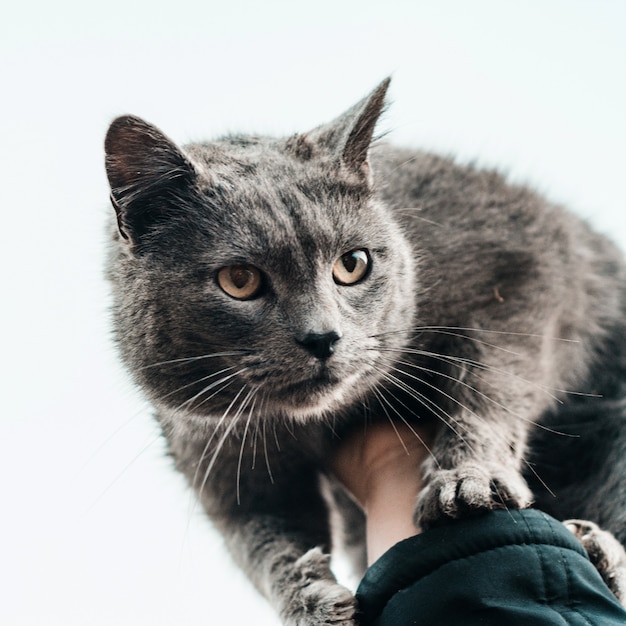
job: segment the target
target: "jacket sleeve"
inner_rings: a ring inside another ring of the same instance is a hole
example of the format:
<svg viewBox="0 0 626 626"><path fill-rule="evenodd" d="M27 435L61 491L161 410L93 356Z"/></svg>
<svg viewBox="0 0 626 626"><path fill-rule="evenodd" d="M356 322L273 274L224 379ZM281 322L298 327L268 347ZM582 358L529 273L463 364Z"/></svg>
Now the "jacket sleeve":
<svg viewBox="0 0 626 626"><path fill-rule="evenodd" d="M363 626L503 626L566 626L607 626L626 625L626 612L604 583L576 538L559 522L539 511L529 509L520 511L494 511L438 527L396 544L368 569L357 591Z"/></svg>

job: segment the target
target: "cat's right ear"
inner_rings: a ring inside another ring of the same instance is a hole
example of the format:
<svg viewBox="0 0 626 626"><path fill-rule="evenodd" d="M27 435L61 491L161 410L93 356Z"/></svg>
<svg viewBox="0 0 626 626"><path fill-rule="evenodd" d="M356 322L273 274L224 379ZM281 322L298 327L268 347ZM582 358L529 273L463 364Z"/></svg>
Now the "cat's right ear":
<svg viewBox="0 0 626 626"><path fill-rule="evenodd" d="M194 166L179 148L156 127L135 116L126 115L115 119L109 127L105 140L105 165L111 191L111 201L116 212L118 225L121 236L136 246L140 245L142 238L153 228L166 219L180 207L182 192L189 187L195 176Z"/></svg>
<svg viewBox="0 0 626 626"><path fill-rule="evenodd" d="M373 140L376 125L385 107L385 98L390 82L390 77L383 81L367 96L339 117L330 123L319 127L303 136L297 136L290 141L297 155L307 154L302 149L308 146L310 154L327 155L338 165L343 173L356 180L369 181L371 177L368 159L369 150Z"/></svg>

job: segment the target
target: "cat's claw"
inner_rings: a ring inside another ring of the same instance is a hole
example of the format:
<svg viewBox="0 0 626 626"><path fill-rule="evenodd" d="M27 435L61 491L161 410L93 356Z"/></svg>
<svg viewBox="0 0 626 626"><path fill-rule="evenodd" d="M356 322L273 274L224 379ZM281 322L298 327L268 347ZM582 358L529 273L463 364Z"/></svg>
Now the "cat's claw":
<svg viewBox="0 0 626 626"><path fill-rule="evenodd" d="M611 533L600 529L595 523L581 520L568 520L563 523L578 539L587 552L591 561L598 571L605 583L618 599L622 605L626 607L626 553L623 547Z"/></svg>
<svg viewBox="0 0 626 626"><path fill-rule="evenodd" d="M415 521L418 526L425 529L447 518L459 518L477 511L501 508L526 508L532 503L531 492L519 472L495 468L490 471L478 465L464 465L455 469L447 470L437 469L429 473L427 485L418 498L415 515Z"/></svg>
<svg viewBox="0 0 626 626"><path fill-rule="evenodd" d="M354 595L346 588L336 582L329 569L329 556L324 554L319 548L311 549L297 561L296 568L298 581L281 616L285 626L356 626L357 603Z"/></svg>

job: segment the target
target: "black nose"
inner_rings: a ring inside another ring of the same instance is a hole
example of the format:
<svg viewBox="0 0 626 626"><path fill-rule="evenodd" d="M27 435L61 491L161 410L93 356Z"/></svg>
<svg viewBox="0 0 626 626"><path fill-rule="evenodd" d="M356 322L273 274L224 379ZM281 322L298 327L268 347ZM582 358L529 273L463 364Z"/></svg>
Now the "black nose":
<svg viewBox="0 0 626 626"><path fill-rule="evenodd" d="M335 345L342 336L334 330L329 332L320 334L318 333L309 333L301 338L297 338L297 342L305 348L311 354L319 359L325 359L331 356L335 349Z"/></svg>

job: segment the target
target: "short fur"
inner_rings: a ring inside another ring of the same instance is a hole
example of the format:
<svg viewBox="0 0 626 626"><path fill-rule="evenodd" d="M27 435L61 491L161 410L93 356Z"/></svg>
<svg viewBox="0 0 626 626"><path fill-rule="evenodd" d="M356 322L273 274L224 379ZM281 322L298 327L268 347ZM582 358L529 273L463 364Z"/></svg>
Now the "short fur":
<svg viewBox="0 0 626 626"><path fill-rule="evenodd" d="M580 220L524 187L508 184L500 175L437 156L371 142L389 82L385 80L375 91L332 123L286 139L236 135L180 148L150 124L130 115L114 120L106 137L106 164L117 221L112 237L109 271L114 290L114 324L119 348L131 373L153 402L176 465L186 476L238 562L288 625L355 624L355 598L335 581L327 561L331 543L328 506L319 484L334 449L344 432L375 420L436 421L442 423L424 472L428 484L416 504L416 522L425 527L481 509L529 506L533 498L523 474L532 481L535 497L560 516L593 519L626 541L626 494L623 486L626 359L626 270L619 250ZM249 299L235 299L219 286L219 270L233 265L258 268L260 289ZM371 265L363 278L350 285L333 281L333 264L353 250L366 250ZM547 420L549 431L535 425Z"/></svg>

